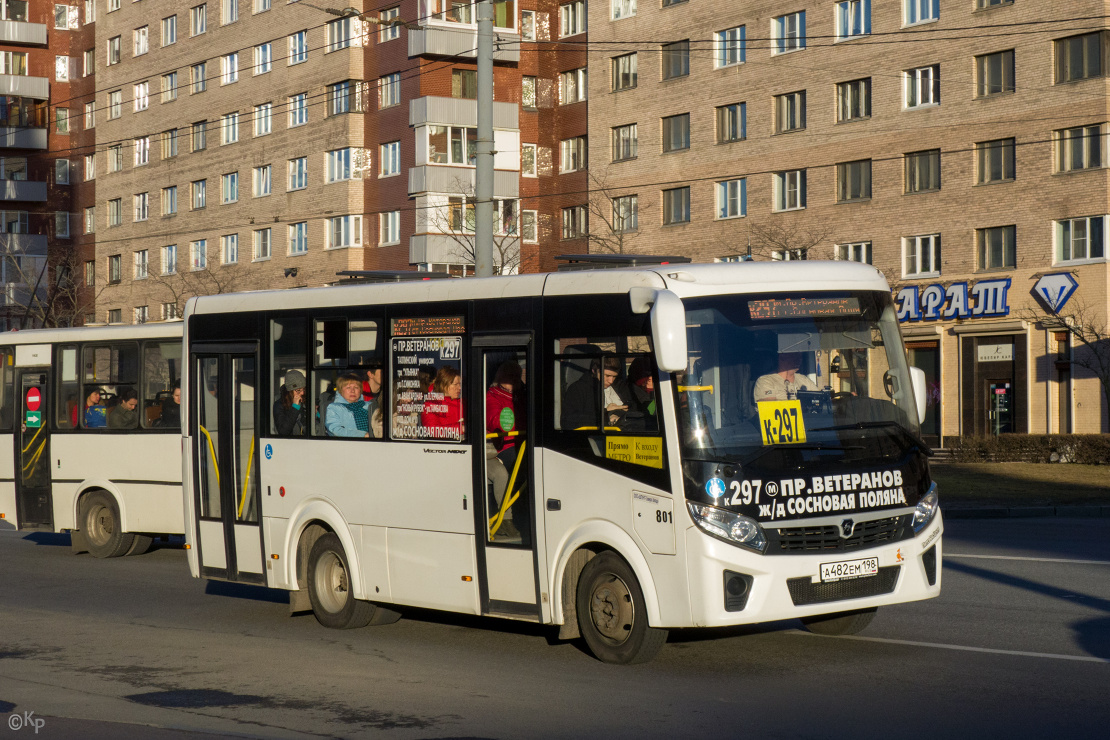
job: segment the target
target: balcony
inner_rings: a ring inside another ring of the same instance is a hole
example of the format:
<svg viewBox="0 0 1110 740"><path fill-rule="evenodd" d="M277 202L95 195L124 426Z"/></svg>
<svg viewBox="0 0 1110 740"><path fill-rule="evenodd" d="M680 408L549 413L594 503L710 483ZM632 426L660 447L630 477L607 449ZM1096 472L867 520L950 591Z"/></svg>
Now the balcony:
<svg viewBox="0 0 1110 740"><path fill-rule="evenodd" d="M410 100L410 126L414 127L426 124L451 125L477 127L477 101L472 99L426 96ZM519 129L519 106L513 103L494 102L493 125L494 129L515 130Z"/></svg>
<svg viewBox="0 0 1110 740"><path fill-rule="evenodd" d="M425 25L418 29L411 29L408 33L408 53L410 57L422 55L456 57L472 59L477 57L477 29L475 25L457 24L452 23L444 25ZM518 34L496 29L494 45L494 60L502 62L520 62L520 38Z"/></svg>
<svg viewBox="0 0 1110 740"><path fill-rule="evenodd" d="M445 264L473 264L473 235L453 235L432 233L415 235L410 238L410 264L432 263ZM500 255L504 254L507 263L519 264L520 239L516 237L500 236L494 235L494 262L499 261Z"/></svg>
<svg viewBox="0 0 1110 740"><path fill-rule="evenodd" d="M0 180L0 201L24 201L45 202L47 198L47 182L20 180Z"/></svg>
<svg viewBox="0 0 1110 740"><path fill-rule="evenodd" d="M427 192L438 193L474 193L476 168L457 166L424 165L409 169L409 195ZM494 170L494 198L519 198L519 171Z"/></svg>
<svg viewBox="0 0 1110 740"><path fill-rule="evenodd" d="M0 148L31 149L45 150L47 146L47 128L0 127Z"/></svg>
<svg viewBox="0 0 1110 740"><path fill-rule="evenodd" d="M0 233L0 254L6 254L45 255L47 251L47 236L36 234L8 233Z"/></svg>
<svg viewBox="0 0 1110 740"><path fill-rule="evenodd" d="M44 77L36 77L24 75L16 75L0 74L0 95L8 95L43 100L49 100L49 79Z"/></svg>
<svg viewBox="0 0 1110 740"><path fill-rule="evenodd" d="M7 20L0 20L0 44L39 45L44 47L47 43L47 28L46 24Z"/></svg>

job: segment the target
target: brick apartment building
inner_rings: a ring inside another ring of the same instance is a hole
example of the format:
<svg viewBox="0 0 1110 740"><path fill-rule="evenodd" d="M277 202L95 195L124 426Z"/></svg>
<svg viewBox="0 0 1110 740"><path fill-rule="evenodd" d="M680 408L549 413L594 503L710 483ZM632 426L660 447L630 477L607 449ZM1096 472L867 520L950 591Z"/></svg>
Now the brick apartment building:
<svg viewBox="0 0 1110 740"><path fill-rule="evenodd" d="M590 175L601 184L590 197L608 224L591 223L591 239L603 238L626 251L686 255L697 261L753 259L850 259L870 262L886 274L894 287L912 362L926 371L931 389L925 432L934 445L951 435L1008 432L1110 432L1105 398L1093 373L1070 361L1091 357L1088 348L1068 333L1059 318L1084 313L1088 326L1107 327L1108 276L1105 220L1110 198L1107 164L1108 66L1105 0L1041 3L1024 0L875 0L719 3L696 0L664 0L660 3L611 0L590 5ZM1045 309L1051 297L1060 316Z"/></svg>

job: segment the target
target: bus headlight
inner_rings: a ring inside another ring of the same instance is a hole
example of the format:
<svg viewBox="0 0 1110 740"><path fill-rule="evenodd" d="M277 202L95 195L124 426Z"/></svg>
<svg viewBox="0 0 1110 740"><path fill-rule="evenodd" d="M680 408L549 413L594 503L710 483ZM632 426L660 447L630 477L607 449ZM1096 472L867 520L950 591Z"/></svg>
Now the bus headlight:
<svg viewBox="0 0 1110 740"><path fill-rule="evenodd" d="M704 531L713 536L726 541L761 553L765 550L767 542L760 524L753 519L719 508L687 501L689 511L695 523Z"/></svg>
<svg viewBox="0 0 1110 740"><path fill-rule="evenodd" d="M915 534L919 532L932 521L939 507L939 499L935 482L933 482L926 494L918 503L913 516L912 523L912 527Z"/></svg>

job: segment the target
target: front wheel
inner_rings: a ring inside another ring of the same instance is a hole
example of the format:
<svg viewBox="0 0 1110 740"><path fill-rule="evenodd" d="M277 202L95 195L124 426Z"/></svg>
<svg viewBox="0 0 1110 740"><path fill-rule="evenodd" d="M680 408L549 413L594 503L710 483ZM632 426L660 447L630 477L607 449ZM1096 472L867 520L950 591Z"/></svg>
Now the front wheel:
<svg viewBox="0 0 1110 740"><path fill-rule="evenodd" d="M666 642L668 630L649 627L646 609L641 589L634 574L625 561L613 552L603 552L588 561L583 569L578 583L576 600L579 629L591 652L602 662L617 664L631 664L647 662L652 659Z"/></svg>
<svg viewBox="0 0 1110 740"><path fill-rule="evenodd" d="M308 561L308 592L313 611L317 619L323 626L334 629L347 629L365 627L374 616L375 607L369 602L355 599L351 591L350 572L348 560L339 538L333 533L325 533L318 538L311 549Z"/></svg>
<svg viewBox="0 0 1110 740"><path fill-rule="evenodd" d="M81 521L90 554L98 558L112 558L128 554L134 543L134 534L123 532L117 503L111 495L103 491L98 491L87 495L83 500Z"/></svg>
<svg viewBox="0 0 1110 740"><path fill-rule="evenodd" d="M854 635L860 632L870 624L876 613L877 607L849 612L844 612L800 618L802 622L810 632L821 635L834 636Z"/></svg>

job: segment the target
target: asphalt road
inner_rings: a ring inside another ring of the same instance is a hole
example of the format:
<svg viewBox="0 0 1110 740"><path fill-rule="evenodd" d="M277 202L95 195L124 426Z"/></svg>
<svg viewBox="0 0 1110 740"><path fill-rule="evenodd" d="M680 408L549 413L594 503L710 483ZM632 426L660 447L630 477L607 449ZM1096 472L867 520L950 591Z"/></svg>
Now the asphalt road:
<svg viewBox="0 0 1110 740"><path fill-rule="evenodd" d="M0 738L75 738L204 739L208 734L253 737L479 738L578 737L938 738L1106 737L1110 707L1110 519L953 520L947 523L943 595L937 600L882 609L866 632L850 639L813 636L791 621L743 629L673 633L660 655L646 666L618 667L598 663L574 643L556 643L549 628L415 610L395 625L344 632L325 630L310 616L289 617L285 593L191 580L180 549L164 548L142 556L106 561L70 554L67 536L0 531Z"/></svg>

